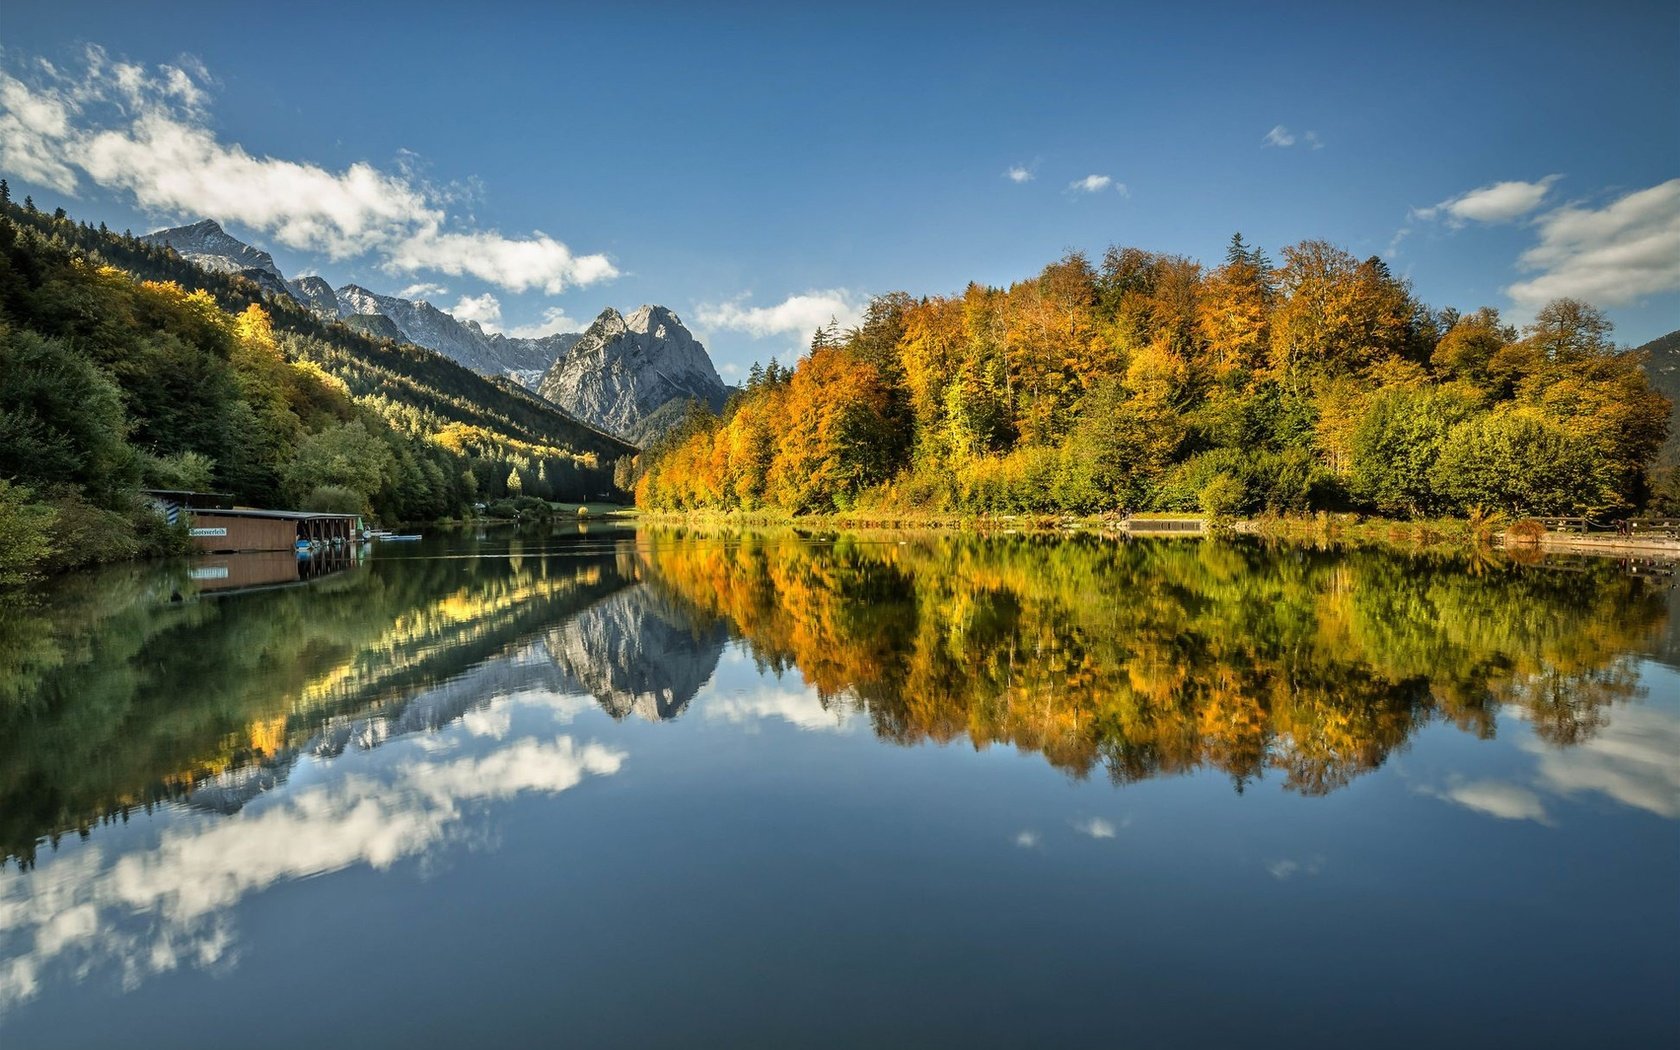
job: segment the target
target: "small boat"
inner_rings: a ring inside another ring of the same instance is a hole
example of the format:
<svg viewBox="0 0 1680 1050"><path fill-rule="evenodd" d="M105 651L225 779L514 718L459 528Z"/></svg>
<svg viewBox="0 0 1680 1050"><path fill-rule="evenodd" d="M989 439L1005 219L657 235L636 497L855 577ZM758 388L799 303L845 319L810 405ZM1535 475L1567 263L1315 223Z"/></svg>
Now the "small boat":
<svg viewBox="0 0 1680 1050"><path fill-rule="evenodd" d="M374 537L384 542L409 541L417 541L423 538L420 534L408 534L404 535L390 534L385 534Z"/></svg>

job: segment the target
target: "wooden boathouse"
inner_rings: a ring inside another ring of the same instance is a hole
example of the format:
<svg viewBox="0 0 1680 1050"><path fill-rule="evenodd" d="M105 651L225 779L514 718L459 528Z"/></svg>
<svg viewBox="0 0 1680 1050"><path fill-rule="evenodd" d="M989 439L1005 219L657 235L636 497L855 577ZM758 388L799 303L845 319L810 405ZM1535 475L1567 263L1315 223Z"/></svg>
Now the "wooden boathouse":
<svg viewBox="0 0 1680 1050"><path fill-rule="evenodd" d="M206 552L221 553L247 551L293 551L300 543L329 546L353 544L361 531L360 515L242 508L203 508L190 511L189 535L196 549Z"/></svg>

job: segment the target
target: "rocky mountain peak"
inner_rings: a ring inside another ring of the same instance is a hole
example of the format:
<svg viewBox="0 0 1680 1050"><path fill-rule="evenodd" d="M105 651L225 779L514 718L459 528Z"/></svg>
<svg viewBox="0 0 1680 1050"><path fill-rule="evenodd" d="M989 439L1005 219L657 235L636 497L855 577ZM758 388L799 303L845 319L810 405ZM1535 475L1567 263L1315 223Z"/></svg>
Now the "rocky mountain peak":
<svg viewBox="0 0 1680 1050"><path fill-rule="evenodd" d="M628 331L652 335L656 338L666 338L669 332L680 329L686 334L687 330L675 313L663 306L644 304L625 319L624 323Z"/></svg>
<svg viewBox="0 0 1680 1050"><path fill-rule="evenodd" d="M379 301L381 297L361 286L351 283L343 286L336 290L336 296L348 308L348 312L354 314L379 313Z"/></svg>
<svg viewBox="0 0 1680 1050"><path fill-rule="evenodd" d="M336 293L327 281L316 275L307 275L285 282L289 293L318 317L324 320L333 320L342 316L342 310Z"/></svg>
<svg viewBox="0 0 1680 1050"><path fill-rule="evenodd" d="M622 435L635 431L638 424L672 401L697 400L719 410L729 394L704 347L668 308L645 304L626 318L613 308L604 309L583 335L549 370L538 389L541 394L589 422Z"/></svg>
<svg viewBox="0 0 1680 1050"><path fill-rule="evenodd" d="M602 310L595 320L584 333L585 338L593 334L604 339L624 332L628 330L625 319L616 308L609 306Z"/></svg>

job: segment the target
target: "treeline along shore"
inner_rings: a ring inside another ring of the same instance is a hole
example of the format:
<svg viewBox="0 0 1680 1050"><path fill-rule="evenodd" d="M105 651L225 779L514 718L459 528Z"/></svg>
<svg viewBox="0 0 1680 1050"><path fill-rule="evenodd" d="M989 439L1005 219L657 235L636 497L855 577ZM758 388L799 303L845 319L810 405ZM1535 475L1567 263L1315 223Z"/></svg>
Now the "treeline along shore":
<svg viewBox="0 0 1680 1050"><path fill-rule="evenodd" d="M900 291L874 299L854 329L823 328L795 366L759 368L720 415L695 410L683 425L646 450L619 479L647 510L752 514L1092 514L1176 510L1220 517L1350 512L1400 518L1582 515L1605 519L1680 505L1672 473L1652 469L1669 427L1671 403L1649 382L1642 354L1616 346L1604 313L1572 298L1550 302L1520 331L1489 308L1431 310L1377 257L1361 260L1322 240L1288 246L1277 264L1237 235L1219 267L1132 248L1110 248L1097 265L1075 252L1004 290L972 284L959 295L916 298Z"/></svg>
<svg viewBox="0 0 1680 1050"><path fill-rule="evenodd" d="M181 528L167 526L138 494L145 488L220 492L245 505L366 514L388 522L432 520L469 514L474 503L517 497L580 502L612 491L613 464L635 447L599 432L509 381L484 378L430 350L369 336L342 323L322 321L293 301L268 296L251 279L201 270L166 248L14 201L0 180L0 586L65 568L180 550L186 542Z"/></svg>

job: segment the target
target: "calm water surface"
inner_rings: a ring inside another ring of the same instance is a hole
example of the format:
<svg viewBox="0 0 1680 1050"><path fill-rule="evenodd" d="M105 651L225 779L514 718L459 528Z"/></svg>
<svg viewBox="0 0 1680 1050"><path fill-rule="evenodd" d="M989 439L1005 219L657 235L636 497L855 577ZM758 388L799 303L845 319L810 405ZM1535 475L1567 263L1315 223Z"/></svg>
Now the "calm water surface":
<svg viewBox="0 0 1680 1050"><path fill-rule="evenodd" d="M1179 1046L1670 1046L1680 1039L1680 607L1670 576L1614 561L1461 559L1183 541L642 532L468 533L386 548L305 582L287 558L127 568L60 581L43 604L0 614L0 1046L15 1047L657 1045Z"/></svg>

